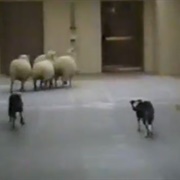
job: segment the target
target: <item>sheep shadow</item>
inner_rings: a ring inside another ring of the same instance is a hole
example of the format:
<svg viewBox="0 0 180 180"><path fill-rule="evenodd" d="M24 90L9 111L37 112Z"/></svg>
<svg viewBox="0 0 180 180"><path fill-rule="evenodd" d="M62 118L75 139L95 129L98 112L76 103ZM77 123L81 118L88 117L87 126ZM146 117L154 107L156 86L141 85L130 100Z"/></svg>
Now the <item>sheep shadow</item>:
<svg viewBox="0 0 180 180"><path fill-rule="evenodd" d="M17 80L14 83L14 85L13 92L17 93L16 92L26 93L30 93L34 92L33 83L32 79L30 77L30 79L26 81L25 86L24 84L25 91L23 92L20 91L21 83L21 82ZM68 87L68 85L63 86L62 83L62 82L60 79L56 82L58 83L58 87L54 87L54 86L53 84L53 88L45 90L46 89L39 89L39 87L37 91L46 91L61 89L72 89L76 88L76 84L75 86L72 80L72 86L70 87ZM3 82L3 85L8 86L8 88L6 87L1 88L0 93L5 94L11 94L10 89L10 82L11 82L9 78L9 75L6 79L5 84Z"/></svg>
<svg viewBox="0 0 180 180"><path fill-rule="evenodd" d="M59 90L65 90L63 89L68 90L76 89L77 87L76 85L68 86L69 85L65 86L61 85L57 87L48 88L44 88L40 89L38 86L37 90L34 90L34 88L25 87L25 90L24 91L20 91L20 89L17 89L19 88L13 90L13 93L19 93L19 92L23 94L26 93L32 93L45 92L49 92ZM1 89L1 93L6 94L11 94L8 88L8 91L7 89L3 89L2 91Z"/></svg>

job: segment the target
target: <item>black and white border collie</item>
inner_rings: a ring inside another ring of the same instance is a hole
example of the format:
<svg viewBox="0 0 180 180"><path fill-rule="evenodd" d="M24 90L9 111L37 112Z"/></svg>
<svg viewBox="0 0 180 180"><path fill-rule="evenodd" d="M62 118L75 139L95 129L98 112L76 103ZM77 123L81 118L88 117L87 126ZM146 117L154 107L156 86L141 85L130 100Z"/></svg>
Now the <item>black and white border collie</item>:
<svg viewBox="0 0 180 180"><path fill-rule="evenodd" d="M134 112L135 110L136 114L138 126L137 130L138 130L140 133L141 129L140 123L142 122L144 125L146 129L146 133L145 137L148 137L153 135L152 124L153 126L154 116L154 112L155 114L154 108L151 102L149 101L144 101L140 99L136 100L131 100L130 103L133 110Z"/></svg>
<svg viewBox="0 0 180 180"><path fill-rule="evenodd" d="M25 124L23 114L23 103L22 98L20 93L12 93L9 97L8 112L9 118L9 122L12 122L12 127L15 128L16 114L19 113L20 117L20 121L21 125L24 125Z"/></svg>

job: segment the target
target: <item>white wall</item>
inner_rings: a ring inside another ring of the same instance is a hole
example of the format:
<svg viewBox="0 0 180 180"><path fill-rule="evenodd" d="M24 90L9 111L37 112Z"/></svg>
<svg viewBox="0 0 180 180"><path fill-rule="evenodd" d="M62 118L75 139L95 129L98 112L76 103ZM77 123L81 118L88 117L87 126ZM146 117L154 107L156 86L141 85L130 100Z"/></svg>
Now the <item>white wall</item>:
<svg viewBox="0 0 180 180"><path fill-rule="evenodd" d="M91 1L77 0L76 3L76 12L77 34L77 62L79 69L81 73L96 73L101 72L101 36L100 13L100 1ZM44 39L44 48L46 52L49 49L54 49L60 54L64 53L69 47L70 29L69 31L70 15L70 10L69 5L70 1L66 0L50 0L48 1L44 1L44 34L45 32Z"/></svg>
<svg viewBox="0 0 180 180"><path fill-rule="evenodd" d="M83 0L76 0L76 13L78 32L78 53L79 65L81 72L89 72L87 73L101 72L102 61L101 54L101 27L100 4L100 0L93 0L89 1ZM155 51L156 50L155 45L155 0L149 1L144 1L144 66L145 72L152 73L156 72Z"/></svg>
<svg viewBox="0 0 180 180"><path fill-rule="evenodd" d="M77 0L76 3L76 12L77 32L78 38L77 42L78 50L78 57L80 72L85 73L96 73L101 72L101 28L100 7L100 1L96 0Z"/></svg>
<svg viewBox="0 0 180 180"><path fill-rule="evenodd" d="M180 17L180 0L145 0L144 13L144 64L146 72L157 72L161 74L180 74L180 22L178 17ZM75 0L76 4L76 11L77 33L78 37L77 41L78 49L77 60L79 67L81 73L94 73L101 72L101 29L100 6L100 0ZM69 20L70 10L69 5L70 1L66 0L44 0L44 50L52 49L56 50L59 54L63 54L69 47L70 30L69 29Z"/></svg>
<svg viewBox="0 0 180 180"><path fill-rule="evenodd" d="M65 0L45 0L44 3L44 50L46 51L50 49L56 50L58 53L59 54L63 54L69 47L70 30L69 29L70 14L69 1Z"/></svg>
<svg viewBox="0 0 180 180"><path fill-rule="evenodd" d="M156 1L154 0L150 0L148 1L144 1L144 68L145 72L149 73L153 73L157 72L157 68L155 58L156 60L156 18L155 9Z"/></svg>
<svg viewBox="0 0 180 180"><path fill-rule="evenodd" d="M178 0L157 0L156 2L157 10L156 8L157 20L157 45L158 51L157 56L159 71L160 74L165 75L169 74L174 75L180 74L180 19L179 21L180 13L180 1Z"/></svg>

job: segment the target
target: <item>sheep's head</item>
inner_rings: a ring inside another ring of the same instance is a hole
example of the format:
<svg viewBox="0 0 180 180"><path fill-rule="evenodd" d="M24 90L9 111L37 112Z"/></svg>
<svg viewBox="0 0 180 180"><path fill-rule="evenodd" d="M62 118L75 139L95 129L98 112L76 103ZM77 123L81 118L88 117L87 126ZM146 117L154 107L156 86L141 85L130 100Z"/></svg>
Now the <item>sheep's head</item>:
<svg viewBox="0 0 180 180"><path fill-rule="evenodd" d="M23 59L29 61L30 61L30 59L29 55L23 54L21 54L21 56L20 54L18 58L21 59Z"/></svg>
<svg viewBox="0 0 180 180"><path fill-rule="evenodd" d="M49 50L46 55L47 58L51 60L54 60L56 56L56 51L50 50Z"/></svg>
<svg viewBox="0 0 180 180"><path fill-rule="evenodd" d="M67 54L71 54L70 55L75 52L75 49L74 48L70 48L67 50Z"/></svg>

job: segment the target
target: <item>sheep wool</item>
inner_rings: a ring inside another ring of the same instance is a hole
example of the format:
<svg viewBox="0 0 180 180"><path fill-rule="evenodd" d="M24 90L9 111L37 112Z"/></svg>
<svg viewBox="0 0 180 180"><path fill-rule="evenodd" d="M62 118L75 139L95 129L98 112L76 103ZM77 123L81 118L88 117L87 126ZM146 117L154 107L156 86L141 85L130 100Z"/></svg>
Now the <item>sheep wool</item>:
<svg viewBox="0 0 180 180"><path fill-rule="evenodd" d="M58 76L62 76L62 80L63 82L67 82L69 79L69 84L71 87L71 81L73 77L77 72L77 66L75 60L72 56L68 55L64 55L66 56L62 56L56 59L54 63L55 71L55 80L56 80L60 77Z"/></svg>
<svg viewBox="0 0 180 180"><path fill-rule="evenodd" d="M18 59L15 59L11 62L9 70L10 74L11 81L10 92L14 91L13 90L14 81L17 80L21 81L21 87L20 91L24 91L24 85L25 83L31 75L31 65L29 59L27 55L20 55Z"/></svg>
<svg viewBox="0 0 180 180"><path fill-rule="evenodd" d="M34 63L41 62L39 61L44 61L46 59L46 55L44 54L43 54L39 55L39 56L35 58Z"/></svg>
<svg viewBox="0 0 180 180"><path fill-rule="evenodd" d="M48 81L49 82L51 83L52 80L54 76L54 67L52 62L46 59L46 60L36 63L33 66L32 72L32 76L34 83L34 90L38 89L37 88L36 85L36 81L38 80L45 81L46 85Z"/></svg>
<svg viewBox="0 0 180 180"><path fill-rule="evenodd" d="M54 62L55 57L56 59L56 51L50 50L48 50L46 54L38 55L40 56L36 57L35 61L34 59L34 64L42 61L48 60L52 62L53 64ZM42 80L40 80L40 88L42 88L42 86L44 83L44 81ZM52 81L51 84L52 86Z"/></svg>
<svg viewBox="0 0 180 180"><path fill-rule="evenodd" d="M50 50L49 50L46 55L46 58L50 60L54 60L55 57L56 59L56 51Z"/></svg>
<svg viewBox="0 0 180 180"><path fill-rule="evenodd" d="M18 59L25 59L29 61L30 57L29 56L25 54L20 54L22 55L19 55Z"/></svg>
<svg viewBox="0 0 180 180"><path fill-rule="evenodd" d="M48 50L46 54L42 54L35 58L34 63L36 63L41 61L48 60L46 59L54 61L54 59L56 56L56 52L52 50L49 50L49 52Z"/></svg>

